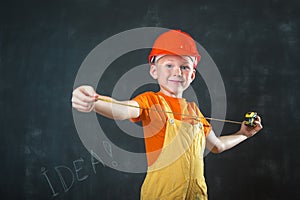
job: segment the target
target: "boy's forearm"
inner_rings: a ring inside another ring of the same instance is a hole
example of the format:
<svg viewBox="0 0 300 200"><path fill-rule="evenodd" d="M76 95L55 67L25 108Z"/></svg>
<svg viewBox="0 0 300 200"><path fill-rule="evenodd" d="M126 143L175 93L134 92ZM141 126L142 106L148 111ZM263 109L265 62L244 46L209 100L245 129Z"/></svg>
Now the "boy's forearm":
<svg viewBox="0 0 300 200"><path fill-rule="evenodd" d="M239 131L235 133L230 135L220 136L219 139L222 144L221 152L232 148L247 139L247 136L246 136L242 134Z"/></svg>
<svg viewBox="0 0 300 200"><path fill-rule="evenodd" d="M122 103L110 97L104 96L99 96L103 99L108 100L106 101L98 100L95 104L94 111L106 117L117 120L124 120L132 117L131 115L132 109L129 107L125 105L115 104L117 103L111 103L114 102ZM123 102L121 102L124 104L127 104Z"/></svg>

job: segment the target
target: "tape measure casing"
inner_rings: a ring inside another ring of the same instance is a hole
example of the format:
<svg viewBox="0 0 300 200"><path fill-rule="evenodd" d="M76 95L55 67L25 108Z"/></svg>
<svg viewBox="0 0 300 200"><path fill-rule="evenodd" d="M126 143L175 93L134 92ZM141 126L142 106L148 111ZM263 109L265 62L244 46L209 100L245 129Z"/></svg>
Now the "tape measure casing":
<svg viewBox="0 0 300 200"><path fill-rule="evenodd" d="M257 116L257 113L255 112L247 112L245 115L245 125L251 127L255 127L256 125L255 126L254 122Z"/></svg>

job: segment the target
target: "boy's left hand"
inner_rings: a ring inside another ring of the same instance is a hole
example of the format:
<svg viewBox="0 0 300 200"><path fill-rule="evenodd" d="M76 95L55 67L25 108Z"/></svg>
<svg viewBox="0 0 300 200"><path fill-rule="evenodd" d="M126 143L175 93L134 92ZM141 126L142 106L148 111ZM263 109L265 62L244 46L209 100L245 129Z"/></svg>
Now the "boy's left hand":
<svg viewBox="0 0 300 200"><path fill-rule="evenodd" d="M245 121L243 121L240 131L240 133L248 137L251 137L261 130L263 127L261 123L261 119L258 115L253 123L257 126L251 127L245 125Z"/></svg>

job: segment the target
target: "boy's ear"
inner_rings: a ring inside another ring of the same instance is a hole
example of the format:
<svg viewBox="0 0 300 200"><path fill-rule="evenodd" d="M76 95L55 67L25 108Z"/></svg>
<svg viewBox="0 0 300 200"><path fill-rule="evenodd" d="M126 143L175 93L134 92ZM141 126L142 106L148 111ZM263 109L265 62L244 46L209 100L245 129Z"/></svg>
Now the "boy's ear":
<svg viewBox="0 0 300 200"><path fill-rule="evenodd" d="M196 70L194 69L193 68L193 73L191 75L191 80L193 81L195 78L196 74Z"/></svg>
<svg viewBox="0 0 300 200"><path fill-rule="evenodd" d="M157 79L157 66L153 64L151 64L150 67L150 75L151 75L153 79Z"/></svg>

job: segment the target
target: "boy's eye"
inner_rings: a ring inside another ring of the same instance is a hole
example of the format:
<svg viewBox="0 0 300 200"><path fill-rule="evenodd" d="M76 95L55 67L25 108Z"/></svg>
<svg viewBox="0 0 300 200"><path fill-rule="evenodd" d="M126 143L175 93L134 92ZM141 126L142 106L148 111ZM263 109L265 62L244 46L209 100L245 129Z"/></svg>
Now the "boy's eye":
<svg viewBox="0 0 300 200"><path fill-rule="evenodd" d="M181 66L181 69L184 70L189 70L191 68L188 66Z"/></svg>
<svg viewBox="0 0 300 200"><path fill-rule="evenodd" d="M173 66L171 64L167 64L166 66L167 68L171 68Z"/></svg>

